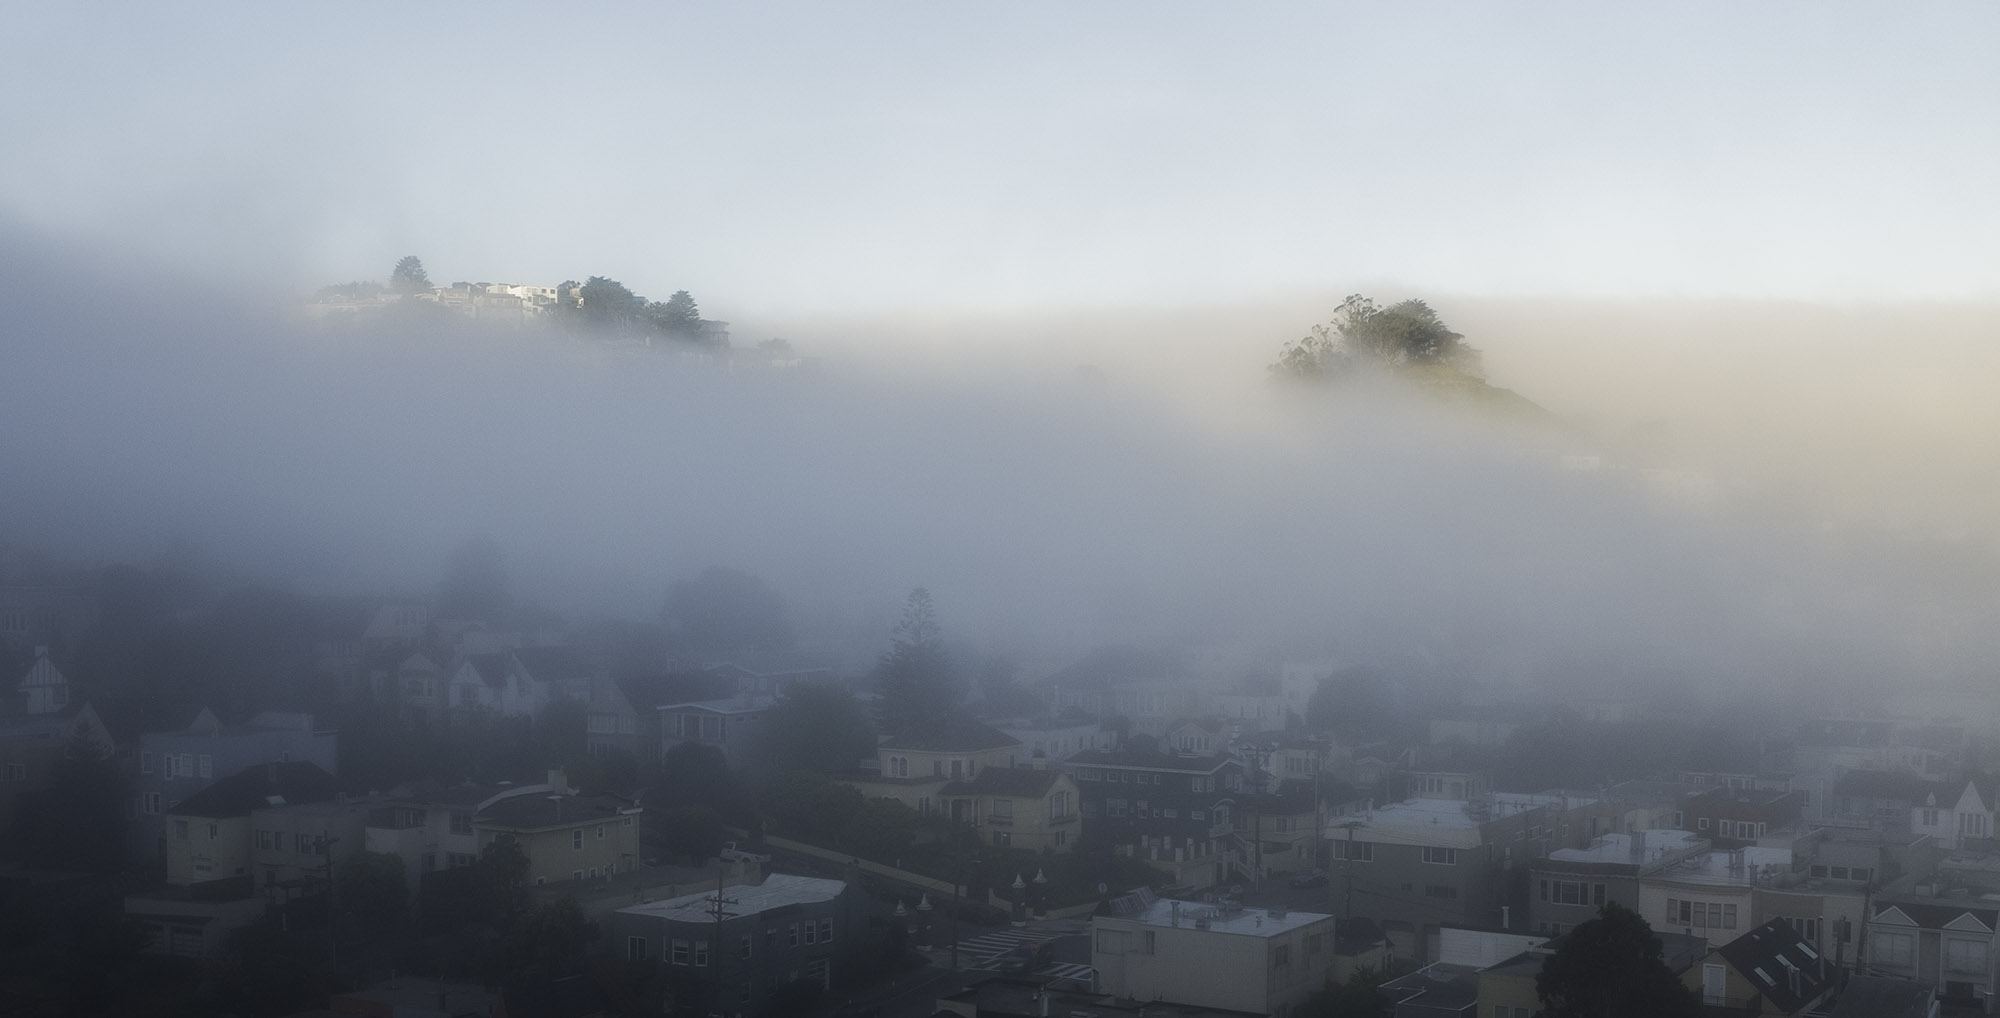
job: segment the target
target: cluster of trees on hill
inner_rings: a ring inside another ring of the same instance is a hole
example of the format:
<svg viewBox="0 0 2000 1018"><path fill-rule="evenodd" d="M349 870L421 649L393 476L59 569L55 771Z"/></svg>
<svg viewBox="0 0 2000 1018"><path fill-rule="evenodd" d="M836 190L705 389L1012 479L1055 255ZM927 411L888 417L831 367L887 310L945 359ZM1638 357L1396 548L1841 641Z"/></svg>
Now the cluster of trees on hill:
<svg viewBox="0 0 2000 1018"><path fill-rule="evenodd" d="M633 338L658 338L707 347L727 347L727 333L702 317L698 304L688 290L677 290L666 301L648 301L614 278L594 274L583 281L566 280L557 287L557 299L549 314L553 324L564 329ZM430 307L429 303L415 299L435 288L419 256L407 254L394 265L387 285L372 281L354 281L322 287L317 293L321 299L364 300L391 295L398 306L414 309ZM774 357L789 357L791 344L779 338L760 344L759 349Z"/></svg>
<svg viewBox="0 0 2000 1018"><path fill-rule="evenodd" d="M1477 371L1478 351L1463 342L1464 337L1448 328L1434 309L1421 300L1409 299L1384 307L1362 294L1351 294L1338 305L1330 322L1312 326L1307 337L1287 345L1271 370L1278 375L1300 379L1333 377L1367 369L1449 368L1468 373Z"/></svg>

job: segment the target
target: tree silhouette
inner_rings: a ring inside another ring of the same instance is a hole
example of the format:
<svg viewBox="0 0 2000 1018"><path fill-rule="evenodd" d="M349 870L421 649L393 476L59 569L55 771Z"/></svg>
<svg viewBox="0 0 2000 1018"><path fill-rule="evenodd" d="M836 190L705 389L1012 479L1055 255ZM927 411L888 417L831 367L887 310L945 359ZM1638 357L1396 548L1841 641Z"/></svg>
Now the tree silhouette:
<svg viewBox="0 0 2000 1018"><path fill-rule="evenodd" d="M880 660L875 671L875 683L878 694L878 718L883 728L892 733L955 713L962 703L962 691L954 665L945 649L930 592L920 587L911 591L902 621L896 626L893 646Z"/></svg>
<svg viewBox="0 0 2000 1018"><path fill-rule="evenodd" d="M1545 1018L1697 1018L1702 1012L1699 1000L1664 963L1662 942L1636 912L1613 902L1603 907L1598 918L1582 923L1561 940L1557 951L1546 960L1535 982Z"/></svg>
<svg viewBox="0 0 2000 1018"><path fill-rule="evenodd" d="M400 259L393 268L390 278L390 287L397 293L406 297L431 289L433 285L428 277L423 265L416 255L407 255Z"/></svg>

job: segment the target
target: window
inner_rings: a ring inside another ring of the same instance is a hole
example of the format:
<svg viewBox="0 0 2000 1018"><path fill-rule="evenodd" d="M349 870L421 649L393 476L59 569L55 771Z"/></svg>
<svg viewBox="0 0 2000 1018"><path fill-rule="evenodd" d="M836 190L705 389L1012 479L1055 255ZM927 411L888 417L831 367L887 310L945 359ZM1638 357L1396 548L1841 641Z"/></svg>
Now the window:
<svg viewBox="0 0 2000 1018"><path fill-rule="evenodd" d="M1909 933L1871 932L1870 960L1882 964L1906 966L1913 963L1913 937Z"/></svg>
<svg viewBox="0 0 2000 1018"><path fill-rule="evenodd" d="M605 836L605 825L600 824L595 827L595 835L598 840L602 840Z"/></svg>
<svg viewBox="0 0 2000 1018"><path fill-rule="evenodd" d="M1102 772L1096 768L1078 768L1075 775L1078 780L1089 781L1096 781L1101 780Z"/></svg>
<svg viewBox="0 0 2000 1018"><path fill-rule="evenodd" d="M833 927L830 919L823 919L818 922L820 939L821 943L831 943L833 940Z"/></svg>
<svg viewBox="0 0 2000 1018"><path fill-rule="evenodd" d="M1922 824L1927 827L1937 827L1939 810L1927 808L1922 811Z"/></svg>
<svg viewBox="0 0 2000 1018"><path fill-rule="evenodd" d="M671 964L678 965L688 965L690 958L690 941L683 939L673 939L671 946Z"/></svg>
<svg viewBox="0 0 2000 1018"><path fill-rule="evenodd" d="M1455 865L1457 861L1457 849L1427 846L1422 849L1422 861L1425 863L1447 865Z"/></svg>
<svg viewBox="0 0 2000 1018"><path fill-rule="evenodd" d="M799 946L800 938L799 924L794 923L789 925L788 930L788 946L793 947Z"/></svg>
<svg viewBox="0 0 2000 1018"><path fill-rule="evenodd" d="M452 834L466 835L472 833L472 816L469 812L455 811L450 814L450 830Z"/></svg>
<svg viewBox="0 0 2000 1018"><path fill-rule="evenodd" d="M161 811L161 793L155 792L149 792L144 794L144 812L149 815L158 815Z"/></svg>
<svg viewBox="0 0 2000 1018"><path fill-rule="evenodd" d="M5 764L4 769L0 769L0 780L12 782L24 782L27 778L27 768L25 764L17 763Z"/></svg>
<svg viewBox="0 0 2000 1018"><path fill-rule="evenodd" d="M1203 810L1190 810L1190 819L1200 821L1205 819L1205 814Z"/></svg>
<svg viewBox="0 0 2000 1018"><path fill-rule="evenodd" d="M1985 954L1982 943L1976 940L1952 938L1945 940L1945 966L1947 970L1957 972L1983 972L1985 967Z"/></svg>
<svg viewBox="0 0 2000 1018"><path fill-rule="evenodd" d="M1175 807L1166 807L1164 810L1164 816L1168 819L1178 819L1178 809Z"/></svg>
<svg viewBox="0 0 2000 1018"><path fill-rule="evenodd" d="M647 961L647 942L645 937L639 936L628 937L627 950L627 959L634 961Z"/></svg>
<svg viewBox="0 0 2000 1018"><path fill-rule="evenodd" d="M143 751L139 754L140 760L140 772L146 774L150 774L155 772L154 754L150 751ZM1928 822L1934 824L1935 811L1930 811L1934 819Z"/></svg>
<svg viewBox="0 0 2000 1018"><path fill-rule="evenodd" d="M749 935L745 935L740 938L740 958L749 959L752 957L754 939Z"/></svg>
<svg viewBox="0 0 2000 1018"><path fill-rule="evenodd" d="M803 923L804 931L804 943L809 946L817 943L817 923L810 921Z"/></svg>
<svg viewBox="0 0 2000 1018"><path fill-rule="evenodd" d="M259 830L256 835L257 839L256 845L259 850L269 851L278 850L281 846L282 840L280 832L266 830Z"/></svg>
<svg viewBox="0 0 2000 1018"><path fill-rule="evenodd" d="M1710 829L1710 819L1706 817L1697 818L1697 826L1698 830L1705 831Z"/></svg>
<svg viewBox="0 0 2000 1018"><path fill-rule="evenodd" d="M178 755L177 774L182 777L190 777L194 775L194 755L190 753L183 753Z"/></svg>
<svg viewBox="0 0 2000 1018"><path fill-rule="evenodd" d="M993 821L1011 822L1012 816L1012 799L993 799L990 817Z"/></svg>
<svg viewBox="0 0 2000 1018"><path fill-rule="evenodd" d="M572 830L572 844L573 850L579 850L583 849L584 835L581 828Z"/></svg>
<svg viewBox="0 0 2000 1018"><path fill-rule="evenodd" d="M1341 840L1334 842L1334 857L1340 860L1366 862L1372 861L1373 851L1373 842Z"/></svg>
<svg viewBox="0 0 2000 1018"><path fill-rule="evenodd" d="M706 967L709 963L709 942L705 939L693 942L693 964L697 967Z"/></svg>
<svg viewBox="0 0 2000 1018"><path fill-rule="evenodd" d="M210 822L207 826L207 834L208 840L213 841L218 839L218 824Z"/></svg>
<svg viewBox="0 0 2000 1018"><path fill-rule="evenodd" d="M203 754L198 757L198 777L205 779L209 779L213 777L213 772L212 757L207 754Z"/></svg>

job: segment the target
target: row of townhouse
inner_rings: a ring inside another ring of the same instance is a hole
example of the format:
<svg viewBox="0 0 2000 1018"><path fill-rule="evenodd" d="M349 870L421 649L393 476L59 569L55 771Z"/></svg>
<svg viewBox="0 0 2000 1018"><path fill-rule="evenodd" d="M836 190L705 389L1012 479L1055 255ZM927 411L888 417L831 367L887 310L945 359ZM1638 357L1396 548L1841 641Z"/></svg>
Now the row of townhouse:
<svg viewBox="0 0 2000 1018"><path fill-rule="evenodd" d="M126 911L153 930L155 951L206 956L220 950L228 933L261 917L270 906L325 893L339 864L361 850L399 856L413 901L435 873L468 868L498 839L519 845L529 864L528 877L535 886L580 887L633 873L641 867L640 806L617 796L582 794L568 787L560 772L552 772L549 783L496 787L465 785L427 793L351 796L339 791L334 776L311 761L259 764L218 781L177 805L164 816L165 883L162 887L127 898Z"/></svg>

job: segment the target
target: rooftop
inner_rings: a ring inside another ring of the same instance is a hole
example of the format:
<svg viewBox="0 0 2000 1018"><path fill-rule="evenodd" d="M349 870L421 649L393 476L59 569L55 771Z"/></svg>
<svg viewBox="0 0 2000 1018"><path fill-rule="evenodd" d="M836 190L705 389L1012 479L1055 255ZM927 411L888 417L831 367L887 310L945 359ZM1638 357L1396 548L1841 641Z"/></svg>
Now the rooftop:
<svg viewBox="0 0 2000 1018"><path fill-rule="evenodd" d="M1686 852L1706 844L1705 840L1697 837L1691 832L1674 829L1651 829L1630 834L1614 833L1597 837L1589 847L1581 849L1559 849L1549 853L1548 859L1553 862L1640 864L1658 862L1673 854Z"/></svg>
<svg viewBox="0 0 2000 1018"><path fill-rule="evenodd" d="M1198 920L1206 920L1206 932L1243 936L1270 937L1321 922L1333 923L1334 916L1321 913L1274 910L1225 908L1198 902L1160 899L1151 901L1144 909L1099 919L1140 923L1146 926L1199 929Z"/></svg>
<svg viewBox="0 0 2000 1018"><path fill-rule="evenodd" d="M483 826L515 829L536 829L562 827L614 818L630 810L637 811L626 799L607 795L563 795L548 793L511 796L489 804L478 812L474 822Z"/></svg>
<svg viewBox="0 0 2000 1018"><path fill-rule="evenodd" d="M729 916L752 916L784 906L813 904L835 900L847 887L843 880L771 873L760 885L739 885L726 888L723 892ZM654 902L633 905L617 910L622 914L691 922L712 922L716 891L707 891Z"/></svg>
<svg viewBox="0 0 2000 1018"><path fill-rule="evenodd" d="M880 745L879 749L944 752L963 752L1009 748L1020 745L1019 740L982 723L967 719L950 719L923 724L892 736Z"/></svg>
<svg viewBox="0 0 2000 1018"><path fill-rule="evenodd" d="M1723 886L1749 886L1761 876L1774 871L1790 871L1793 852L1788 848L1748 847L1730 850L1713 850L1691 856L1657 872L1655 878L1674 882Z"/></svg>

